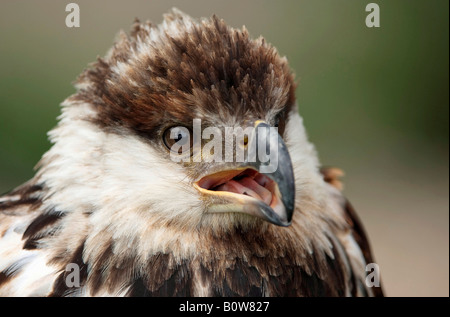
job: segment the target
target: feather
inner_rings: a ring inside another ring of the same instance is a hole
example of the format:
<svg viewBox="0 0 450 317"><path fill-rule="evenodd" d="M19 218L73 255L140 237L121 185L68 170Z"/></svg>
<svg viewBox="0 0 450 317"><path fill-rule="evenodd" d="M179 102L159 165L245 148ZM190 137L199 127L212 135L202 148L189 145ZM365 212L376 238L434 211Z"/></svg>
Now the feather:
<svg viewBox="0 0 450 317"><path fill-rule="evenodd" d="M245 29L232 29L216 16L198 21L175 9L157 26L136 21L130 34L120 33L117 42L107 55L81 74L76 84L77 93L65 101L58 126L50 132L52 147L43 157L32 180L0 198L0 296L357 296L382 296L382 288L369 288L365 283L365 267L373 258L366 235L353 209L341 192L340 171L336 169L319 169L320 165L313 145L309 142L296 106L294 78L285 58L262 39L252 40ZM295 210L291 226L287 228L278 227L248 215L232 213L208 214L209 203L192 185L200 174L213 169L213 163L181 164L169 160L161 139L164 129L175 124L189 125L194 118L203 118L206 125L237 126L253 120L265 120L270 123L280 122L280 131L291 157L295 179ZM78 286L67 283L73 272L68 267L77 267Z"/></svg>

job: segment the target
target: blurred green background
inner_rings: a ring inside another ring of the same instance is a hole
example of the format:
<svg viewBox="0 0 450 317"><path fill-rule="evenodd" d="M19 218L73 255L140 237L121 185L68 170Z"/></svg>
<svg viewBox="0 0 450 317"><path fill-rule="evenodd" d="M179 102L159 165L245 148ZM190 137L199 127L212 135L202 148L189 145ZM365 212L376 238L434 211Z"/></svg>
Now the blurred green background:
<svg viewBox="0 0 450 317"><path fill-rule="evenodd" d="M25 1L1 0L0 8L0 193L5 192L32 177L34 165L50 146L45 133L56 125L60 102L74 92L71 83L88 64L106 53L119 29L129 30L134 17L159 23L164 12L174 6L195 17L209 16L215 13L235 27L246 25L253 37L262 35L288 57L300 83L297 92L300 110L312 141L316 144L323 164L337 166L346 171L346 193L360 214L369 233L388 296L449 296L449 290L449 87L449 2L445 0L417 1L410 0L376 1L381 7L381 29L370 29L365 26L367 0L299 0L270 1L266 0L200 1L97 1L77 0L81 10L81 28L70 29L65 26L65 5L72 1Z"/></svg>

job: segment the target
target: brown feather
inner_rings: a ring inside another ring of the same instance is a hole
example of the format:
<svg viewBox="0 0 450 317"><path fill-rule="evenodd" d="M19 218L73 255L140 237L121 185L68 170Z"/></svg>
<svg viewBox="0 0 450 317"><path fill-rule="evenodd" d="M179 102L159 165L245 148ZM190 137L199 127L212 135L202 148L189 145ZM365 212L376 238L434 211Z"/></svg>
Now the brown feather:
<svg viewBox="0 0 450 317"><path fill-rule="evenodd" d="M33 180L2 198L0 202L0 234L15 243L7 255L12 258L0 271L0 284L8 286L26 267L30 254L41 265L46 275L42 276L51 289L50 296L112 295L141 296L339 296L369 294L359 272L355 272L342 235L347 234L356 240L367 262L373 260L365 233L352 208L335 188L341 189L341 172L336 169L322 169L323 177L331 186L324 183L315 168L309 149L304 149L303 158L312 162L295 168L295 172L302 171L296 180L301 186L292 225L288 228L277 227L245 215L211 215L198 208L202 223L185 225L185 219L191 216L190 210L181 209L189 216L179 217L155 210L151 198L137 204L131 198L116 208L115 194L133 191L110 175L111 170L134 162L121 161L105 166L92 164L94 153L87 153L78 161L59 157L71 153L53 151L41 161L40 171ZM294 77L284 58L262 39L252 40L247 31L230 28L216 16L188 28L182 23L174 36L147 23L136 22L129 36L123 33L107 56L95 63L78 78L78 92L66 102L62 122L55 131L71 134L80 126L92 138L100 137L106 143L111 136L157 149L154 142L160 142L162 130L173 124L189 126L194 118L202 119L207 126L215 122L241 124L247 120L281 117L285 119L295 111ZM80 269L80 290L66 286L66 265L76 263ZM99 161L110 159L118 152L109 152L103 158L103 145L95 142L91 151L100 156ZM82 140L56 138L56 148L69 141L77 143L72 150L80 152ZM164 239L155 251L150 244L157 239L148 232L164 233ZM98 186L81 182L80 174L98 172L95 167L101 167L101 173L86 178ZM194 169L203 170L202 163L178 173L193 179ZM166 21L183 21L183 15L175 13L166 17ZM154 45L152 32L157 32L164 39ZM65 196L77 190L91 197L85 200L78 191L74 198ZM156 154L152 160L169 164ZM55 177L46 182L46 172ZM60 186L56 189L45 187L56 183ZM195 205L198 196L190 196ZM220 219L226 219L226 225L221 226ZM374 291L376 295L383 295L380 289ZM83 124L70 126L73 121ZM162 180L169 183L176 178ZM103 189L91 194L91 190ZM312 197L316 192L320 198Z"/></svg>
<svg viewBox="0 0 450 317"><path fill-rule="evenodd" d="M167 41L146 57L135 53L138 38L144 41L150 37L149 31L152 27L149 23L147 28L137 22L129 37L122 33L108 58L100 59L80 76L78 83L88 82L89 86L70 98L71 101L88 103L97 106L97 116L89 119L114 132L118 127L126 128L150 139L155 136L160 129L175 124L191 126L193 118L202 119L207 124L211 117L215 116L219 108L226 110L223 114L231 118L252 119L263 118L269 109L275 112L289 112L295 103L295 87L294 78L285 59L281 58L273 47L261 40L252 40L246 30L239 30L228 27L223 20L213 17L205 23L195 26L190 30L180 30L181 35L174 37L167 37ZM112 70L119 63L124 63L131 68L128 73L118 74ZM139 83L137 87L132 83Z"/></svg>

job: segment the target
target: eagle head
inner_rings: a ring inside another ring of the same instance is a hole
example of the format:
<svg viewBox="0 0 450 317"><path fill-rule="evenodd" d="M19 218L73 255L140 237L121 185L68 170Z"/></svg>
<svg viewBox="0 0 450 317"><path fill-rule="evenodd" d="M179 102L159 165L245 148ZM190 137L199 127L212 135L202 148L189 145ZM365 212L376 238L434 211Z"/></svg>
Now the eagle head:
<svg viewBox="0 0 450 317"><path fill-rule="evenodd" d="M301 140L304 133L297 113L294 77L286 60L262 38L255 40L250 37L246 29L233 29L216 17L197 21L177 10L172 10L158 26L136 21L130 35L120 33L116 42L105 58L100 58L80 75L76 83L77 93L64 101L60 124L50 134L54 146L41 162L41 173L59 197L68 188L79 194L61 198L62 210L72 210L80 203L90 206L101 219L109 219L110 227L122 228L129 226L173 226L185 228L208 228L225 229L237 226L265 226L264 221L281 226L288 226L292 219L295 200L295 182L288 141ZM256 155L265 149L276 153L276 164L271 168ZM311 151L309 144L305 144L303 151ZM63 173L69 177L62 177L56 173Z"/></svg>
<svg viewBox="0 0 450 317"><path fill-rule="evenodd" d="M0 200L0 293L61 296L72 295L174 296L179 295L210 296L214 295L267 296L367 295L374 292L364 286L366 263L372 260L364 233L350 206L337 188L339 172L331 168L321 172L314 146L309 142L296 104L294 76L286 60L262 38L252 39L246 30L232 28L216 17L197 21L177 10L172 10L160 25L136 21L130 34L120 33L114 45L104 58L100 58L81 74L76 82L76 93L64 101L58 125L49 134L53 145L40 162L35 177ZM67 265L73 264L80 268L80 287L74 288L67 283Z"/></svg>

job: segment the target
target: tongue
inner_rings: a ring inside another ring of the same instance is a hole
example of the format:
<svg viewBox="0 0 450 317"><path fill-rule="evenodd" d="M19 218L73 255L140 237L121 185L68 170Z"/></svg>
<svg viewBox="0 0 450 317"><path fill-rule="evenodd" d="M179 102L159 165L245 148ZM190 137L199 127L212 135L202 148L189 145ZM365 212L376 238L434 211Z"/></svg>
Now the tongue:
<svg viewBox="0 0 450 317"><path fill-rule="evenodd" d="M250 196L254 198L262 201L270 206L272 199L272 193L267 189L256 182L256 181L249 177L245 177L239 180L231 180L220 186L215 190L229 192L246 195Z"/></svg>

